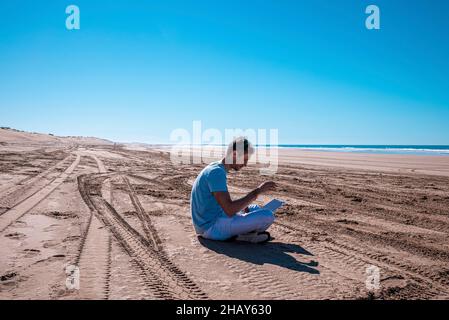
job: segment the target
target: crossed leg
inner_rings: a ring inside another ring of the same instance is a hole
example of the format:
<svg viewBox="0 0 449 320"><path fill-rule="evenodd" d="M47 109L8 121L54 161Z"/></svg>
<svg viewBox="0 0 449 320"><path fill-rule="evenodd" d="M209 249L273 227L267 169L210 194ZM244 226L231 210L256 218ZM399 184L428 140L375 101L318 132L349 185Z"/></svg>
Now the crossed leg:
<svg viewBox="0 0 449 320"><path fill-rule="evenodd" d="M250 205L248 213L240 212L229 218L226 217L217 219L213 226L202 235L205 238L215 240L226 240L235 236L255 231L260 232L267 230L274 221L275 219L274 214L269 210L263 209L256 205Z"/></svg>

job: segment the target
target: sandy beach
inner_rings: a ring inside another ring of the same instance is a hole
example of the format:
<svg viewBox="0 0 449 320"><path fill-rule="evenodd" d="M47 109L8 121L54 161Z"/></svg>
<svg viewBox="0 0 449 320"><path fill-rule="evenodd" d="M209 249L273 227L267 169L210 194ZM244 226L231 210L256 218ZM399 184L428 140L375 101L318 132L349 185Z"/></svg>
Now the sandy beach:
<svg viewBox="0 0 449 320"><path fill-rule="evenodd" d="M280 150L278 172L270 178L279 185L278 190L257 200L261 204L273 198L283 199L287 204L278 211L274 225L269 229L275 240L263 245L201 240L194 233L189 214L189 197L192 183L204 164L173 165L167 151L162 149L126 148L104 140L22 135L1 129L0 138L0 299L324 299L449 299L449 156L386 155L288 150ZM228 180L233 198L241 196L267 179L254 165L238 173L229 173ZM67 266L79 268L79 289L67 288ZM367 287L367 271L378 268L380 276L379 288Z"/></svg>

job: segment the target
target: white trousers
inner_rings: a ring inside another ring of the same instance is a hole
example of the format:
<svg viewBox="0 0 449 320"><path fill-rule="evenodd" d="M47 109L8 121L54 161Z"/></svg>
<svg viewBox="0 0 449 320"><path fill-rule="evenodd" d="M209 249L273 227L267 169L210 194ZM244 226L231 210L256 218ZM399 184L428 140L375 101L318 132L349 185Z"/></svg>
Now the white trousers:
<svg viewBox="0 0 449 320"><path fill-rule="evenodd" d="M256 205L249 205L249 213L240 212L231 217L224 217L218 218L212 226L201 235L204 238L214 240L226 240L234 236L251 232L256 231L260 232L268 229L275 219L273 212L266 209L262 209Z"/></svg>

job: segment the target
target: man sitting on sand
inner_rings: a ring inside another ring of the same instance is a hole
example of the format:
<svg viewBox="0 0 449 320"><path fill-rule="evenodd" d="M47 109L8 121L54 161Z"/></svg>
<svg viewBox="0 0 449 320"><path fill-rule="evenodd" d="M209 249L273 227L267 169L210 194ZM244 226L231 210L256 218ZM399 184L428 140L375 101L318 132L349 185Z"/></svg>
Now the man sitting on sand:
<svg viewBox="0 0 449 320"><path fill-rule="evenodd" d="M242 198L235 200L231 199L227 186L227 174L231 169L238 171L247 165L248 159L254 152L254 148L246 138L240 137L231 142L227 149L225 158L220 161L211 163L202 170L194 182L191 194L191 212L194 227L198 235L206 239L219 240L226 240L233 239L255 243L261 243L270 240L270 234L266 231L275 219L272 211L251 204L260 195L276 188L276 184L271 181L265 182Z"/></svg>

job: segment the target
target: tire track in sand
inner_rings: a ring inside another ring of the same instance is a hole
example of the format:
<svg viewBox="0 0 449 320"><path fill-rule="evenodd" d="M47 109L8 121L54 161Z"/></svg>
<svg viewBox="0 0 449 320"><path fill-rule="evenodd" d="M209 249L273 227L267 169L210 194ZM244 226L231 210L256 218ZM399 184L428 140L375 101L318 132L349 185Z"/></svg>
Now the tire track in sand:
<svg viewBox="0 0 449 320"><path fill-rule="evenodd" d="M141 220L141 223L148 240L150 240L152 245L153 249L157 251L161 251L162 247L162 243L158 235L156 230L151 221L150 216L146 213L141 204L136 194L134 189L130 183L127 177L122 176L122 178L128 188L128 193L132 203L137 213L138 218Z"/></svg>
<svg viewBox="0 0 449 320"><path fill-rule="evenodd" d="M410 266L405 262L397 261L391 257L372 251L367 250L356 244L347 242L340 239L333 238L325 242L310 242L310 248L321 257L331 257L340 264L357 268L361 272L364 263L365 266L374 265L380 267L383 273L405 275L412 283L411 290L409 298L424 298L428 299L437 298L442 294L449 294L449 288L443 279L432 274L428 271L423 270ZM297 241L293 234L301 235L310 234L310 231L298 225L291 225L290 223L277 221L274 225L275 228L281 229L289 241Z"/></svg>
<svg viewBox="0 0 449 320"><path fill-rule="evenodd" d="M55 169L61 166L71 158L73 154L70 154L62 160L36 175L32 177L27 178L21 181L16 185L10 187L4 190L0 190L0 207L12 207L16 206L22 202L26 200L35 194L44 187L54 181L58 177L48 177L55 173ZM39 184L45 179L50 180L41 185Z"/></svg>
<svg viewBox="0 0 449 320"><path fill-rule="evenodd" d="M95 215L93 210L89 206L90 214L87 226L81 241L79 251L75 263L79 267L80 275L80 281L79 296L83 299L108 299L110 290L109 286L111 259L111 248L112 244L110 234L106 227ZM106 169L101 160L94 155L90 155L96 162L98 167L99 173L106 173ZM105 196L110 203L112 200L112 194L109 187ZM85 201L84 193L79 189L81 195ZM80 186L79 179L78 177L78 185Z"/></svg>
<svg viewBox="0 0 449 320"><path fill-rule="evenodd" d="M103 222L107 225L118 241L139 266L142 271L145 282L156 298L163 299L202 299L207 298L206 294L192 281L167 258L164 252L155 250L147 239L143 237L124 220L107 201L105 201L95 189L98 185L98 177L85 175L78 178L80 191L84 199L88 205Z"/></svg>
<svg viewBox="0 0 449 320"><path fill-rule="evenodd" d="M381 267L384 272L388 274L405 274L412 283L408 288L407 297L414 298L437 298L442 294L449 294L449 289L447 277L443 270L443 275L437 272L432 272L426 267L411 266L404 261L398 261L393 257L362 248L359 244L346 241L342 239L331 239L324 244L312 241L309 248L315 252L321 257L325 257L324 261L328 262L327 266L335 272L345 277L352 276L342 267L345 265L354 269L354 274L361 274L367 266L374 265ZM273 227L281 231L284 236L288 234L289 241L293 241L292 233L300 235L307 234L313 236L311 230L303 227L299 224L293 225L284 221L277 220ZM314 226L317 228L312 230L321 230L320 226ZM331 261L326 257L332 257Z"/></svg>
<svg viewBox="0 0 449 320"><path fill-rule="evenodd" d="M0 232L4 231L8 226L21 217L26 213L33 208L51 194L58 186L62 184L75 169L78 165L81 158L80 154L77 154L76 158L72 164L62 173L55 179L28 198L7 211L2 215L0 217Z"/></svg>

